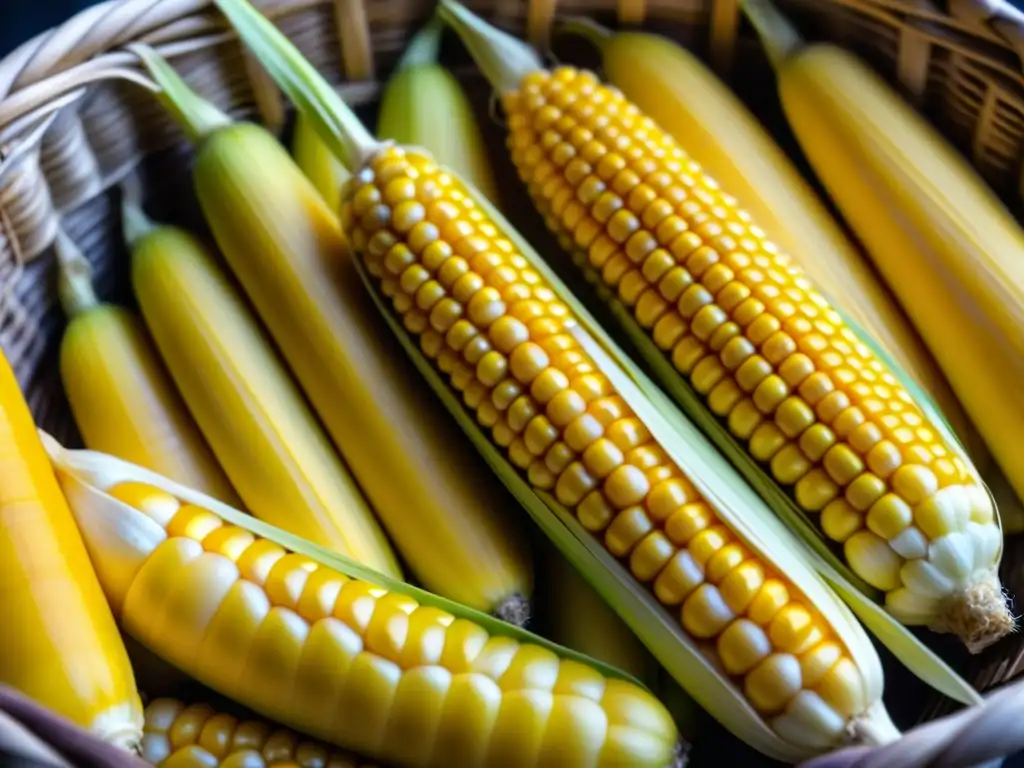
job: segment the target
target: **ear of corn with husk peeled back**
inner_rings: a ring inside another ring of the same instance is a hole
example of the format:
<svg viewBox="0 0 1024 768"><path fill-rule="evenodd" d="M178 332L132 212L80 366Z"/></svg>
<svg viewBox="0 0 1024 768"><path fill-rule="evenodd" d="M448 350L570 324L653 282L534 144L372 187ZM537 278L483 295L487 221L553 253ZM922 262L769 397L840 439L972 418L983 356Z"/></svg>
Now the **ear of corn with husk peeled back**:
<svg viewBox="0 0 1024 768"><path fill-rule="evenodd" d="M322 138L355 172L343 195L342 224L359 257L372 297L434 391L542 529L595 586L696 699L738 735L769 755L795 760L845 742L885 742L897 735L879 700L882 684L879 660L860 626L808 565L794 539L710 449L704 439L664 401L500 214L463 179L443 168L424 150L376 142L284 37L246 2L220 0L216 3L279 86L316 121Z"/></svg>
<svg viewBox="0 0 1024 768"><path fill-rule="evenodd" d="M1018 496L1024 499L1024 455L1017 439L1024 424L1024 408L1016 384L1024 371L1024 271L1024 230L967 161L861 60L832 45L806 45L770 2L741 3L761 37L776 72L781 106L806 158L844 218L865 247L874 264L921 334Z"/></svg>
<svg viewBox="0 0 1024 768"><path fill-rule="evenodd" d="M192 418L157 353L141 319L126 308L99 302L91 282L91 267L77 246L64 232L59 232L56 244L61 302L69 321L60 345L60 376L76 423L87 447L123 458L208 494L228 504L239 505L238 497Z"/></svg>
<svg viewBox="0 0 1024 768"><path fill-rule="evenodd" d="M396 576L400 571L389 544L357 487L243 300L206 247L196 237L178 227L154 225L126 198L125 214L131 253L131 279L146 324L186 403L250 513L315 542L351 556Z"/></svg>
<svg viewBox="0 0 1024 768"><path fill-rule="evenodd" d="M394 580L154 474L105 454L67 451L45 434L48 450L110 602L125 631L205 685L272 720L366 756L404 766L495 765L666 766L672 764L679 735L667 711L650 693L618 672L498 620Z"/></svg>
<svg viewBox="0 0 1024 768"><path fill-rule="evenodd" d="M500 95L506 110L512 159L545 221L616 309L632 338L682 404L767 491L775 490L775 508L788 512L790 503L817 522L820 532L841 547L849 572L885 595L885 608L900 622L956 633L974 653L1009 633L1014 625L997 575L1003 539L992 502L974 467L930 402L873 343L824 298L794 259L778 250L742 209L672 138L628 100L591 73L565 66L549 72L531 48L479 20L458 4L444 0L440 11L455 27ZM820 552L828 552L802 519L791 514Z"/></svg>
<svg viewBox="0 0 1024 768"><path fill-rule="evenodd" d="M163 60L140 48L167 97L200 142L194 172L197 196L221 250L332 437L352 475L411 569L423 585L454 600L520 624L525 622L532 583L531 561L521 532L510 512L514 502L489 475L447 414L433 406L429 394L415 384L416 374L385 328L354 269L337 220L270 132L251 123L231 124L225 116L211 118L216 108L195 96ZM282 414L272 421L281 430Z"/></svg>
<svg viewBox="0 0 1024 768"><path fill-rule="evenodd" d="M219 712L208 703L189 704L170 698L158 698L146 705L144 733L141 748L141 759L158 768L275 768L281 766L294 766L298 768L375 768L375 763L259 719L239 717L226 712Z"/></svg>
<svg viewBox="0 0 1024 768"><path fill-rule="evenodd" d="M130 750L138 748L142 725L142 706L126 651L83 541L57 481L16 378L5 356L0 352L0 601L9 624L0 635L0 680L104 740Z"/></svg>

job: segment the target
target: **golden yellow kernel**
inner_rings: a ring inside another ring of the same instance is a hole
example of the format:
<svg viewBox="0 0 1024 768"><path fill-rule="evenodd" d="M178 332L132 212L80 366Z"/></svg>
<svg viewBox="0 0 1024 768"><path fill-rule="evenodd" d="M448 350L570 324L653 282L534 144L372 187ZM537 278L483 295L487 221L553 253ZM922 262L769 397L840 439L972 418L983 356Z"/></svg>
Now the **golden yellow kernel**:
<svg viewBox="0 0 1024 768"><path fill-rule="evenodd" d="M731 675L744 675L769 655L772 649L769 639L763 630L751 621L741 618L730 623L718 637L716 647L724 668Z"/></svg>
<svg viewBox="0 0 1024 768"><path fill-rule="evenodd" d="M672 363L677 370L684 374L689 374L697 363L707 355L707 348L693 335L683 337L672 350Z"/></svg>
<svg viewBox="0 0 1024 768"><path fill-rule="evenodd" d="M836 437L830 428L823 424L817 423L811 426L802 433L798 441L801 450L808 459L813 462L818 462L835 443Z"/></svg>
<svg viewBox="0 0 1024 768"><path fill-rule="evenodd" d="M558 501L567 507L572 508L579 504L585 495L594 490L598 481L588 473L585 467L580 461L572 461L559 475L556 485L555 492Z"/></svg>
<svg viewBox="0 0 1024 768"><path fill-rule="evenodd" d="M890 540L904 531L913 521L914 513L908 504L896 494L887 493L872 505L867 515L866 520L868 528L883 539Z"/></svg>
<svg viewBox="0 0 1024 768"><path fill-rule="evenodd" d="M612 521L605 532L605 545L611 554L617 557L623 557L630 553L636 544L653 530L652 524L641 506L630 506L620 511Z"/></svg>
<svg viewBox="0 0 1024 768"><path fill-rule="evenodd" d="M801 667L796 657L789 654L773 653L751 670L744 679L744 689L746 696L757 710L763 714L767 714L779 711L800 691L802 682Z"/></svg>
<svg viewBox="0 0 1024 768"><path fill-rule="evenodd" d="M707 404L709 409L716 415L722 417L729 415L743 397L743 393L732 378L722 378L711 390L708 394Z"/></svg>
<svg viewBox="0 0 1024 768"><path fill-rule="evenodd" d="M884 495L887 489L885 482L870 473L863 473L847 486L845 496L852 506L859 511L865 512L880 498Z"/></svg>
<svg viewBox="0 0 1024 768"><path fill-rule="evenodd" d="M769 634L773 647L784 652L799 655L814 648L824 639L823 635L811 613L803 606L797 603L790 603L779 611L772 620L769 629Z"/></svg>
<svg viewBox="0 0 1024 768"><path fill-rule="evenodd" d="M849 484L863 472L865 468L864 464L860 457L846 445L840 443L835 445L828 450L823 459L823 466L833 480L841 486L845 486Z"/></svg>
<svg viewBox="0 0 1024 768"><path fill-rule="evenodd" d="M801 508L807 511L815 512L823 510L825 506L838 496L840 489L832 480L825 471L820 468L813 468L797 481L794 490L796 501Z"/></svg>
<svg viewBox="0 0 1024 768"><path fill-rule="evenodd" d="M703 571L686 549L680 549L672 557L655 580L653 585L655 595L662 604L669 606L679 605L698 586L703 582Z"/></svg>
<svg viewBox="0 0 1024 768"><path fill-rule="evenodd" d="M669 270L658 282L657 288L659 292L666 301L675 302L689 286L693 285L693 279L684 268L676 266Z"/></svg>
<svg viewBox="0 0 1024 768"><path fill-rule="evenodd" d="M766 580L749 605L746 614L749 619L755 623L763 626L768 624L779 610L789 602L790 598L788 590L783 582L777 579L772 578Z"/></svg>
<svg viewBox="0 0 1024 768"><path fill-rule="evenodd" d="M914 464L905 464L895 471L891 479L894 491L904 498L911 505L920 504L938 491L938 481L934 474L928 467Z"/></svg>
<svg viewBox="0 0 1024 768"><path fill-rule="evenodd" d="M740 616L747 609L753 599L762 587L765 580L765 574L763 566L756 560L751 559L743 562L726 574L719 585L722 595L733 612Z"/></svg>
<svg viewBox="0 0 1024 768"><path fill-rule="evenodd" d="M843 391L836 390L823 397L815 406L816 412L820 420L828 424L832 424L837 417L847 408L851 405L849 398Z"/></svg>
<svg viewBox="0 0 1024 768"><path fill-rule="evenodd" d="M788 397L778 405L774 415L775 422L784 435L791 439L796 438L815 423L815 415L812 409L799 397ZM754 394L754 402L763 411L762 404L758 402L758 393L771 379L765 380Z"/></svg>
<svg viewBox="0 0 1024 768"><path fill-rule="evenodd" d="M745 398L738 401L728 415L728 427L732 434L741 439L746 440L752 439L754 432L763 422L764 418L751 399Z"/></svg>
<svg viewBox="0 0 1024 768"><path fill-rule="evenodd" d="M649 582L657 576L678 550L660 531L653 530L635 546L630 555L630 571L638 580L644 583Z"/></svg>
<svg viewBox="0 0 1024 768"><path fill-rule="evenodd" d="M525 342L517 346L509 356L510 371L518 382L525 385L533 381L549 364L549 357L542 347L532 342Z"/></svg>
<svg viewBox="0 0 1024 768"><path fill-rule="evenodd" d="M803 683L806 688L815 687L844 655L843 647L835 641L826 641L820 643L811 649L800 655L800 661Z"/></svg>
<svg viewBox="0 0 1024 768"><path fill-rule="evenodd" d="M548 403L546 407L547 416L557 428L566 428L572 421L587 412L587 403L579 393L569 387L557 393Z"/></svg>
<svg viewBox="0 0 1024 768"><path fill-rule="evenodd" d="M735 375L738 385L746 392L750 393L755 391L759 385L772 375L770 364L758 355L751 355L737 369Z"/></svg>
<svg viewBox="0 0 1024 768"><path fill-rule="evenodd" d="M663 350L668 350L675 346L688 330L688 324L674 311L668 311L655 323L652 333L652 338L657 346Z"/></svg>
<svg viewBox="0 0 1024 768"><path fill-rule="evenodd" d="M576 508L576 515L582 525L591 532L603 531L611 522L616 513L615 509L610 505L599 490L595 490L588 493Z"/></svg>
<svg viewBox="0 0 1024 768"><path fill-rule="evenodd" d="M700 639L708 639L718 636L736 617L725 602L717 588L711 584L703 583L684 600L682 612L682 623L685 630L694 637Z"/></svg>
<svg viewBox="0 0 1024 768"><path fill-rule="evenodd" d="M717 585L744 562L749 555L747 551L741 544L733 542L718 550L708 561L705 567L706 577L712 583Z"/></svg>
<svg viewBox="0 0 1024 768"><path fill-rule="evenodd" d="M863 527L864 519L861 513L859 512L844 499L840 498L829 503L822 511L820 519L820 524L824 534L834 541L841 543L846 541L854 533Z"/></svg>

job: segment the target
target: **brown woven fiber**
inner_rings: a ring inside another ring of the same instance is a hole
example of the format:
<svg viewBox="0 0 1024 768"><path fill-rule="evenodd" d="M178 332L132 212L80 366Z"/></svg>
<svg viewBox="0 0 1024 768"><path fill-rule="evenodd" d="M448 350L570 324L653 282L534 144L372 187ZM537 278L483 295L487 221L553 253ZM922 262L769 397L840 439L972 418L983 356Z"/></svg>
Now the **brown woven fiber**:
<svg viewBox="0 0 1024 768"><path fill-rule="evenodd" d="M209 0L107 0L23 45L0 62L0 345L18 376L38 425L69 446L81 445L59 379L55 356L65 321L57 299L53 243L62 230L92 261L97 292L104 300L133 304L120 228L118 185L127 180L142 184L147 204L158 217L202 227L192 199L188 165L191 149L150 92L155 88L127 46L144 41L164 55L195 89L234 116L256 119L285 137L292 110L255 60L241 47ZM1022 210L1024 141L1024 14L1006 0L776 0L808 38L834 41L862 56L942 131L1014 210ZM669 35L695 50L731 83L789 150L793 145L779 116L770 69L735 0L468 0L465 4L491 22L548 50L560 51L554 23L561 16L588 16L615 27L637 26ZM434 0L252 0L353 105L372 113L382 83L408 40L433 14ZM1024 673L1024 640L1014 635L970 660L939 638L927 638L981 691L993 690ZM1024 748L1024 696L1019 692L990 700L987 710L1011 723L1016 713L1018 736L998 745L1003 752ZM460 70L482 116L487 114L487 90L458 44L446 47L444 62ZM972 730L961 717L956 731L936 729L929 746L958 754L989 755L983 748L971 749ZM1024 597L1024 543L1022 535L1004 553L1003 584ZM507 214L531 238L545 238L543 227L527 204L509 199ZM501 149L492 153L497 172L518 187ZM949 708L946 701L915 709L930 717ZM501 141L497 125L485 125L495 142Z"/></svg>

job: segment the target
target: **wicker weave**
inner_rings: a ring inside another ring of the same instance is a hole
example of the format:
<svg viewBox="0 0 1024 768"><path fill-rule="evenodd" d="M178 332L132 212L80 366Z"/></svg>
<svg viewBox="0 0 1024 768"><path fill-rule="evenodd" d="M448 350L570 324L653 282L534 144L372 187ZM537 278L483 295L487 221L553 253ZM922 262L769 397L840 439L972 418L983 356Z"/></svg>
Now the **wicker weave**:
<svg viewBox="0 0 1024 768"><path fill-rule="evenodd" d="M39 425L70 445L80 444L57 374L56 351L64 321L55 296L52 245L59 227L78 243L93 262L98 291L102 298L132 304L119 228L116 186L128 177L140 180L156 215L201 227L186 171L190 148L147 90L153 87L126 46L140 40L156 46L197 90L237 117L256 117L279 133L286 130L289 112L276 87L237 42L207 0L107 0L20 47L0 63L0 346L14 367ZM1024 139L1024 14L1002 0L912 0L783 0L780 5L811 39L830 39L860 54L932 120L1015 209L1019 206ZM608 25L636 25L666 33L695 49L732 83L787 145L762 52L741 18L737 0L482 0L466 3L491 21L547 50L556 16L587 14ZM381 75L388 73L408 37L433 13L433 0L262 0L256 3L353 104L372 109ZM992 688L1024 672L1024 642L1011 637L975 659L953 658L980 689ZM1004 584L1024 595L1024 544L1011 544L1004 558ZM446 63L463 68L482 113L486 108L488 92L455 45ZM535 216L508 215L531 236L544 237ZM515 184L503 152L494 152L498 173ZM1024 713L1024 696L1002 698ZM495 143L501 140L496 126L488 125ZM940 712L941 702L925 714Z"/></svg>

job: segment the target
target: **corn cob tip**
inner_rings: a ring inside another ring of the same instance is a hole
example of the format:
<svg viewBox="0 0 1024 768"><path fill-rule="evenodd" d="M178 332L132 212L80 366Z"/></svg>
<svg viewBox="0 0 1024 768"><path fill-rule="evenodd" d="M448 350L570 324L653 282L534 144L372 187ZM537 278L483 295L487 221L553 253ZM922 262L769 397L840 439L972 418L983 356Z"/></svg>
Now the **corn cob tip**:
<svg viewBox="0 0 1024 768"><path fill-rule="evenodd" d="M972 654L976 654L1016 630L1016 621L1010 610L1007 596L995 574L991 573L987 577L980 579L962 591L947 598L940 620L931 627L934 631L953 634L959 638Z"/></svg>
<svg viewBox="0 0 1024 768"><path fill-rule="evenodd" d="M497 618L518 627L525 627L531 617L531 607L528 599L520 593L516 593L504 599L496 608L492 614Z"/></svg>

